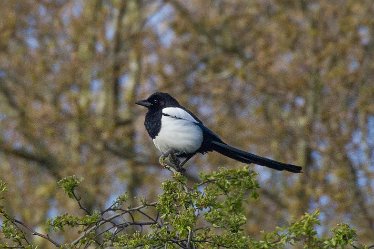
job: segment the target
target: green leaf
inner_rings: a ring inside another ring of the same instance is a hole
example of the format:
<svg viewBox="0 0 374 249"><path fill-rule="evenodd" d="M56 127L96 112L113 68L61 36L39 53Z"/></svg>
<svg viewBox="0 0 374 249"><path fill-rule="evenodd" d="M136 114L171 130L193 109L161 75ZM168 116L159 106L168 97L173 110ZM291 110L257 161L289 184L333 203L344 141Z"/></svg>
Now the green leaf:
<svg viewBox="0 0 374 249"><path fill-rule="evenodd" d="M77 186L83 181L83 179L82 177L78 177L74 175L73 176L69 176L62 179L58 181L58 186L64 190L67 195L71 198L74 198L74 191Z"/></svg>

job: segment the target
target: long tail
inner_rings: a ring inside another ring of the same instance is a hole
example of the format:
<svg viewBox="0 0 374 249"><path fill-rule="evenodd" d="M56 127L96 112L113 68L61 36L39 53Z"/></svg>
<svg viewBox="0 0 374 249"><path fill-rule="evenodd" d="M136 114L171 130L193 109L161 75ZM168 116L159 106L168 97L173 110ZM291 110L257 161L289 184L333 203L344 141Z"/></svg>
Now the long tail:
<svg viewBox="0 0 374 249"><path fill-rule="evenodd" d="M241 162L250 164L251 163L268 167L277 170L282 171L284 170L295 173L301 173L302 168L299 166L288 164L283 163L266 158L255 155L238 149L221 142L217 141L211 141L213 150L218 152L221 154Z"/></svg>

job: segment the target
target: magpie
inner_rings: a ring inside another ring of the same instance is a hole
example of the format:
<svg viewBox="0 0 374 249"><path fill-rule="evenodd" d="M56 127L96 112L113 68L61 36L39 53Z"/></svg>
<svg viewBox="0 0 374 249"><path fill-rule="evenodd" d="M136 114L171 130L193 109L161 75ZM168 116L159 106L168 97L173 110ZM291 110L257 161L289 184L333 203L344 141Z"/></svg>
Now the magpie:
<svg viewBox="0 0 374 249"><path fill-rule="evenodd" d="M216 134L205 126L202 121L195 116L192 112L180 105L178 101L167 93L159 92L155 92L146 99L137 101L136 104L146 107L148 110L145 117L144 125L149 135L153 140L154 144L164 157L172 154L178 158L179 167L181 167L192 157L198 153L204 154L208 152L215 151L223 155L243 163L250 164L255 164L268 167L280 171L284 170L295 173L301 173L302 168L299 166L283 163L256 155L233 147L227 144ZM181 163L179 159L183 160Z"/></svg>

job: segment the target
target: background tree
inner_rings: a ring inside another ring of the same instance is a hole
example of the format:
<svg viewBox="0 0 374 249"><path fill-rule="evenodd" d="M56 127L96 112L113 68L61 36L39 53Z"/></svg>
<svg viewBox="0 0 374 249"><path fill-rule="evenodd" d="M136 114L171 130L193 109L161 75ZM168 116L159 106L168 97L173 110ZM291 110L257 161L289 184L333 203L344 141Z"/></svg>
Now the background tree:
<svg viewBox="0 0 374 249"><path fill-rule="evenodd" d="M6 209L32 227L37 228L49 218L65 213L82 214L73 201L56 190L56 181L72 174L84 177L85 182L80 193L89 211L105 209L118 195L127 192L133 205L140 204L137 195L153 201L161 191L161 183L171 175L158 165L156 152L143 128L143 110L134 106L134 101L157 90L168 91L196 113L215 131L230 143L256 153L304 166L304 175L294 175L276 172L258 167L261 200L251 204L246 211L245 233L258 238L261 230L272 231L275 227L288 224L291 218L318 208L322 227L319 232L324 235L335 224L344 222L353 226L364 243L373 243L374 220L373 207L374 116L373 57L374 4L370 0L302 1L209 1L147 0L39 1L0 1L0 139L1 179L8 184ZM197 181L199 171L210 172L219 166L236 167L242 165L217 155L195 157L188 169L189 181ZM69 241L75 237L75 231L63 233L63 239Z"/></svg>

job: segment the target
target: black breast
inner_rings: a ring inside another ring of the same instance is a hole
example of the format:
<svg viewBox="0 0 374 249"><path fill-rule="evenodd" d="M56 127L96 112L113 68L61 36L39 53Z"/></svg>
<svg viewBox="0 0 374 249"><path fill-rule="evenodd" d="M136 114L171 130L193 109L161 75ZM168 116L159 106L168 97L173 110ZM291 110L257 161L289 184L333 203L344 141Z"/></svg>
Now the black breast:
<svg viewBox="0 0 374 249"><path fill-rule="evenodd" d="M155 111L149 110L146 115L144 124L147 131L151 138L154 139L158 134L161 128L161 122L162 114L162 110Z"/></svg>

